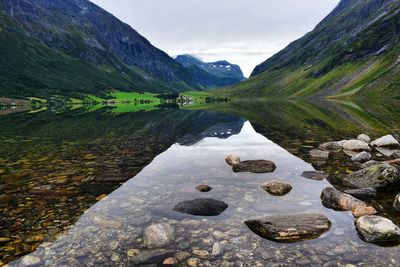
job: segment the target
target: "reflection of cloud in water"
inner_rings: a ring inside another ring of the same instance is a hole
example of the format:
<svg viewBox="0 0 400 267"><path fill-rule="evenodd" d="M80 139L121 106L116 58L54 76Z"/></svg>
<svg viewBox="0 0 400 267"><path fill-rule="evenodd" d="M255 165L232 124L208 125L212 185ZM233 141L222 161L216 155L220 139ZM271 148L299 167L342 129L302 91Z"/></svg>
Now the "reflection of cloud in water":
<svg viewBox="0 0 400 267"><path fill-rule="evenodd" d="M230 248L223 255L228 259L236 259L238 254L244 262L252 263L257 260L290 264L294 264L299 251L307 258L321 257L321 262L336 261L350 257L356 258L360 262L380 261L388 258L384 251L380 251L381 257L368 258L370 248L374 247L359 240L354 228L352 215L348 213L340 213L324 208L320 199L321 190L330 184L326 181L316 181L302 178L301 174L305 171L314 170L311 166L261 135L255 132L251 124L246 122L239 133L226 139L208 137L191 146L175 145L157 157L135 177L88 210L67 234L61 237L46 248L42 247L30 255L45 259L51 263L71 265L110 264L133 265L154 263L159 264L166 257L177 251L186 251L191 252L194 247L211 252L214 246L223 242ZM268 215L290 213L321 213L327 216L333 223L332 229L320 238L291 246L262 239L247 229L243 221L250 218ZM205 197L223 201L230 206L220 216L210 217L201 217L173 212L173 208L178 202ZM244 159L266 159L274 161L277 166L276 172L266 174L234 173L224 161L225 156L234 152ZM163 250L145 248L142 237L143 228L156 223L169 223L175 230L176 236L174 241ZM294 188L287 196L278 197L270 195L260 188L260 184L273 179L288 181ZM365 249L358 253L354 254L354 249L345 249L340 255L335 253L327 254L326 252L347 244L354 244ZM200 184L207 184L214 188L209 194L199 192L194 188ZM223 262L222 255L204 256L218 266ZM127 257L127 251L134 248L142 250L137 257ZM271 253L264 259L266 251L279 251L279 254Z"/></svg>

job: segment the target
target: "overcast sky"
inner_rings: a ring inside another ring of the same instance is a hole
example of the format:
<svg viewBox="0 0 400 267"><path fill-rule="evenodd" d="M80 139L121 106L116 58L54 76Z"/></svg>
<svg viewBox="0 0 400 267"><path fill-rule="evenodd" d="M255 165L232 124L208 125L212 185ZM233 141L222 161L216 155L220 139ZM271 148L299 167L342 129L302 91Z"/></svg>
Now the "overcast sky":
<svg viewBox="0 0 400 267"><path fill-rule="evenodd" d="M163 50L173 57L180 54L192 54L206 61L226 60L240 65L247 77L254 67L283 48L288 44L311 30L338 4L339 0L221 0L91 0L134 28L154 45Z"/></svg>

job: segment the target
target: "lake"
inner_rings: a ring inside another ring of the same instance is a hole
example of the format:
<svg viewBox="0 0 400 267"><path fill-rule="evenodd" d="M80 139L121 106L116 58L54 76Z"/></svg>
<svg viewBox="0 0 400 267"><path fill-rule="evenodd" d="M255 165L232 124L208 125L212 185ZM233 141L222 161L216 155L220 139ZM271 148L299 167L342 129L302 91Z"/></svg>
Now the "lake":
<svg viewBox="0 0 400 267"><path fill-rule="evenodd" d="M342 177L361 168L341 151L331 154L328 160L315 160L309 156L309 151L322 143L355 138L362 132L376 138L389 134L400 137L400 111L398 102L384 100L377 103L340 101L231 102L202 107L194 107L138 110L134 108L103 108L49 109L38 113L27 110L2 111L0 118L0 266L7 263L11 266L41 265L54 266L161 266L165 259L172 257L178 258L181 266L290 266L294 265L315 266L342 266L346 264L369 266L398 266L400 262L400 245L380 246L365 242L357 235L352 212L341 212L326 208L322 203L320 196L323 189L332 186L343 190ZM332 223L330 230L315 239L292 243L279 243L260 237L249 229L243 221L253 218L294 213L317 213L325 215ZM195 216L175 211L174 207L181 202L205 198L223 201L229 207L217 216ZM238 154L242 160L266 159L275 162L277 169L271 173L235 173L224 159L230 154ZM381 215L400 225L400 213L394 210L393 202L397 192L379 194L368 201ZM150 247L144 237L144 229L155 224L168 225L174 235L165 245ZM293 190L285 196L272 196L260 188L261 184L274 179L282 180L292 184ZM324 171L330 176L322 180L307 179L301 175L308 171ZM205 193L194 189L203 183L212 186L212 191ZM373 151L374 160L394 159Z"/></svg>

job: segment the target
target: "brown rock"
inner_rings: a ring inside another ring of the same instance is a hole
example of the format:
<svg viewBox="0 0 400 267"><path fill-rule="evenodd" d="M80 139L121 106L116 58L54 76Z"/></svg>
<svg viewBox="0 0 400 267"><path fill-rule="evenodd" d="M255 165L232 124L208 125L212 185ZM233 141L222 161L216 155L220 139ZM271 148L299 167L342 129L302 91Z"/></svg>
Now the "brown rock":
<svg viewBox="0 0 400 267"><path fill-rule="evenodd" d="M211 187L207 185L200 185L196 187L196 191L197 190L201 192L208 192L212 190L212 187Z"/></svg>
<svg viewBox="0 0 400 267"><path fill-rule="evenodd" d="M329 177L330 176L326 173L322 171L304 171L301 176L308 179L316 180L320 181L325 179Z"/></svg>
<svg viewBox="0 0 400 267"><path fill-rule="evenodd" d="M170 257L168 258L163 261L163 265L177 265L179 263L177 259L173 257Z"/></svg>
<svg viewBox="0 0 400 267"><path fill-rule="evenodd" d="M276 167L275 163L271 161L265 160L250 160L248 161L243 161L233 166L233 171L236 172L243 172L262 173L270 173L275 171Z"/></svg>
<svg viewBox="0 0 400 267"><path fill-rule="evenodd" d="M276 180L271 180L273 181L269 181L263 184L261 187L263 189L269 193L276 196L283 196L287 194L292 190L292 186L288 183Z"/></svg>
<svg viewBox="0 0 400 267"><path fill-rule="evenodd" d="M245 223L253 232L262 237L273 241L289 243L313 239L318 237L330 229L331 223L324 215L318 214L294 214L290 215L283 215L271 216L263 218L248 220Z"/></svg>
<svg viewBox="0 0 400 267"><path fill-rule="evenodd" d="M239 156L235 155L236 154L232 154L228 156L225 159L226 163L231 166L235 166L233 165L240 163L241 160L240 160Z"/></svg>
<svg viewBox="0 0 400 267"><path fill-rule="evenodd" d="M323 190L321 194L321 198L322 202L325 207L340 211L352 211L354 217L358 218L358 217L366 215L372 215L377 213L375 208L362 201L355 198L349 194L343 193L336 189L331 187L328 187Z"/></svg>

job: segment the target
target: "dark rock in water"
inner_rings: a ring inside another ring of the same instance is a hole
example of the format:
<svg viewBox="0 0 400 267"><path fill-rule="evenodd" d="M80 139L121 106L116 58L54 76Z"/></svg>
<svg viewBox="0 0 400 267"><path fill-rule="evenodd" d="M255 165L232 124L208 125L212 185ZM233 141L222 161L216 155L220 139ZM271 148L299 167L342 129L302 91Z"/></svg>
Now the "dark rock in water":
<svg viewBox="0 0 400 267"><path fill-rule="evenodd" d="M395 243L396 244L400 243L400 228L397 226L390 220L386 218L378 216L363 216L356 220L356 227L362 239L367 242L381 244Z"/></svg>
<svg viewBox="0 0 400 267"><path fill-rule="evenodd" d="M352 157L352 161L359 163L363 163L367 162L372 159L372 158L371 154L365 151L363 152L362 152Z"/></svg>
<svg viewBox="0 0 400 267"><path fill-rule="evenodd" d="M329 177L330 176L326 173L322 171L304 171L301 176L305 178L314 180L318 180L320 181L325 179Z"/></svg>
<svg viewBox="0 0 400 267"><path fill-rule="evenodd" d="M364 188L360 189L356 189L346 190L345 193L346 193L360 199L369 200L372 198L375 198L377 195L377 191L373 188Z"/></svg>
<svg viewBox="0 0 400 267"><path fill-rule="evenodd" d="M283 196L287 194L292 190L292 186L288 183L275 180L264 183L261 187L261 188L269 193L276 196Z"/></svg>
<svg viewBox="0 0 400 267"><path fill-rule="evenodd" d="M318 214L293 214L291 215L282 215L270 216L262 218L248 220L244 222L253 232L262 237L273 241L289 243L296 242L318 238L321 235L330 229L331 223L324 215Z"/></svg>
<svg viewBox="0 0 400 267"><path fill-rule="evenodd" d="M331 154L327 151L319 150L318 149L314 149L310 151L309 154L312 158L323 159L327 159L329 158L329 154Z"/></svg>
<svg viewBox="0 0 400 267"><path fill-rule="evenodd" d="M356 188L373 188L379 190L395 190L400 183L400 172L394 167L386 163L375 165L361 170L344 177L344 182L348 183Z"/></svg>
<svg viewBox="0 0 400 267"><path fill-rule="evenodd" d="M196 191L197 190L201 192L208 192L212 190L212 187L211 187L207 185L200 185L196 187Z"/></svg>
<svg viewBox="0 0 400 267"><path fill-rule="evenodd" d="M400 211L400 194L398 194L395 199L394 206L394 208L398 211Z"/></svg>
<svg viewBox="0 0 400 267"><path fill-rule="evenodd" d="M250 160L248 161L243 161L233 166L233 171L236 172L243 172L262 173L267 173L274 172L276 168L276 166L274 162L266 160Z"/></svg>
<svg viewBox="0 0 400 267"><path fill-rule="evenodd" d="M181 202L176 205L173 210L182 213L198 216L215 216L219 215L223 212L228 208L228 205L224 202L212 199L197 199L193 200L190 200Z"/></svg>
<svg viewBox="0 0 400 267"><path fill-rule="evenodd" d="M362 201L355 198L349 194L343 193L334 188L330 187L324 189L321 194L321 198L322 202L325 207L340 211L352 211L354 217L360 217L366 215L372 215L378 213L373 207Z"/></svg>

